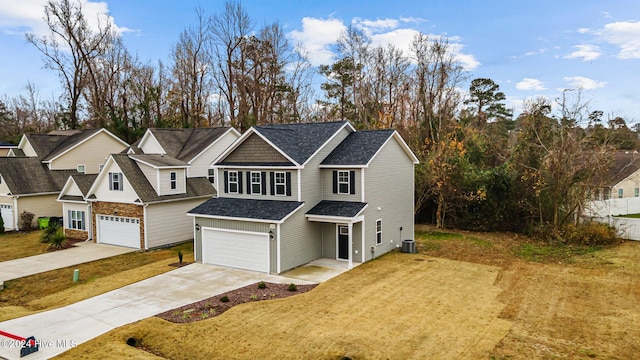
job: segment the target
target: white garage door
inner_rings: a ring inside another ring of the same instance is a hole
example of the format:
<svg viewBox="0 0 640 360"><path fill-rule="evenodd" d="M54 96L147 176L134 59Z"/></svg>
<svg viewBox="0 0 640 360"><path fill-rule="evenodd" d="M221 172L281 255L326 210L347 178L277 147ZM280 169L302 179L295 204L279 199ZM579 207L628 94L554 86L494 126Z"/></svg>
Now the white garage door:
<svg viewBox="0 0 640 360"><path fill-rule="evenodd" d="M247 232L231 231L215 229L203 229L202 235L203 263L225 266L263 272L269 272L269 238L268 234Z"/></svg>
<svg viewBox="0 0 640 360"><path fill-rule="evenodd" d="M3 220L5 229L9 230L13 230L14 229L13 222L13 209L11 205L1 204L0 205L0 213Z"/></svg>
<svg viewBox="0 0 640 360"><path fill-rule="evenodd" d="M140 220L136 218L132 218L101 215L96 215L97 218L98 234L97 242L107 244L136 248L140 248Z"/></svg>

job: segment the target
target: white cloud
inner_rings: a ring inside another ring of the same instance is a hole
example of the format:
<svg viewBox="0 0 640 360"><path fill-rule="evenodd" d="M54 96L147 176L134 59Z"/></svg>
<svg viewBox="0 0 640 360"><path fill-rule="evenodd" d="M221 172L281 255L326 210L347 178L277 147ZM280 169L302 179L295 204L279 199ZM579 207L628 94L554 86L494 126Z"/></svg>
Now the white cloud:
<svg viewBox="0 0 640 360"><path fill-rule="evenodd" d="M588 28L580 28L576 31L581 34L589 33L592 31Z"/></svg>
<svg viewBox="0 0 640 360"><path fill-rule="evenodd" d="M334 56L331 47L337 43L337 40L341 33L345 31L346 27L341 20L335 19L323 19L308 17L302 18L302 30L294 30L289 33L290 38L296 42L302 44L308 52L311 63L315 66L323 64L328 64L332 63Z"/></svg>
<svg viewBox="0 0 640 360"><path fill-rule="evenodd" d="M390 44L400 49L407 54L411 47L411 44L414 38L420 32L416 30L412 29L401 28L403 29L397 29L385 33L377 34L371 36L372 46L386 46Z"/></svg>
<svg viewBox="0 0 640 360"><path fill-rule="evenodd" d="M601 82L588 78L580 76L574 76L572 77L564 77L564 80L568 83L570 87L578 89L591 90L601 88L605 86L607 82Z"/></svg>
<svg viewBox="0 0 640 360"><path fill-rule="evenodd" d="M39 36L44 35L48 33L48 29L44 20L44 7L48 0L0 0L0 28L3 32L11 34L22 35L27 32L31 32ZM97 30L100 24L104 25L107 21L110 21L114 30L119 33L127 32L132 30L125 27L120 27L115 24L114 18L108 15L108 4L105 2L99 2L84 0L78 0L82 8L85 17L89 25L92 29Z"/></svg>
<svg viewBox="0 0 640 360"><path fill-rule="evenodd" d="M397 28L399 24L398 20L389 18L385 19L369 20L356 17L352 21L353 24L358 27L363 29L368 35L382 31L393 29Z"/></svg>
<svg viewBox="0 0 640 360"><path fill-rule="evenodd" d="M582 61L591 61L599 58L601 54L599 46L586 44L584 45L577 45L572 47L577 50L563 57L569 59L582 59Z"/></svg>
<svg viewBox="0 0 640 360"><path fill-rule="evenodd" d="M538 79L530 78L523 78L520 82L516 83L515 87L519 90L534 90L539 91L544 90L546 89L543 83L543 82Z"/></svg>
<svg viewBox="0 0 640 360"><path fill-rule="evenodd" d="M620 47L620 51L617 56L621 59L640 59L640 21L628 21L626 22L615 22L607 24L601 29L596 32L599 37L606 42Z"/></svg>

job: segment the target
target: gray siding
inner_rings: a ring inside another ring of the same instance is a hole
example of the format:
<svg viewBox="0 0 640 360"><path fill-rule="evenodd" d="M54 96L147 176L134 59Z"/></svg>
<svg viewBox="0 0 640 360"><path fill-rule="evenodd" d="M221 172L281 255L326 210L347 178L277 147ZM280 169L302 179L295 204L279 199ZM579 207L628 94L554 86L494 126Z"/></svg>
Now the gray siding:
<svg viewBox="0 0 640 360"><path fill-rule="evenodd" d="M219 183L218 196L220 197L265 200L297 201L298 197L298 183L297 170L293 169L286 170L268 169L235 168L225 168L218 171ZM270 172L289 172L291 180L291 196L271 195L270 188L271 184L270 177ZM246 173L251 171L264 172L266 173L266 195L258 194L247 194L247 177ZM224 171L242 171L242 194L225 193L224 175Z"/></svg>
<svg viewBox="0 0 640 360"><path fill-rule="evenodd" d="M369 167L365 169L365 201L369 204L364 213L365 217L365 250L375 247L375 257L385 253L401 245L403 239L413 239L414 233L414 167L411 160L396 141L390 140L373 160ZM382 241L381 245L376 245L376 219L382 219ZM371 251L365 251L365 260L372 259ZM400 227L404 228L401 232Z"/></svg>
<svg viewBox="0 0 640 360"><path fill-rule="evenodd" d="M355 180L354 184L355 190L355 194L345 194L333 193L333 171L338 171L338 169L323 168L321 171L322 172L323 192L323 200L346 201L361 202L362 198L361 195L362 193L361 188L362 184L361 173L362 169L355 168L351 169L339 169L339 171L355 171ZM366 185L366 178L365 183Z"/></svg>
<svg viewBox="0 0 640 360"><path fill-rule="evenodd" d="M322 257L322 224L314 222L307 221L303 209L299 209L296 213L291 216L285 223L281 225L281 264L280 273Z"/></svg>
<svg viewBox="0 0 640 360"><path fill-rule="evenodd" d="M193 238L193 227L192 218L186 215L186 212L197 206L207 199L197 199L154 204L147 206L146 225L145 234L147 238L147 248L154 248L183 241L189 240Z"/></svg>
<svg viewBox="0 0 640 360"><path fill-rule="evenodd" d="M322 223L323 253L322 257L332 259L336 259L336 241L337 225L333 223Z"/></svg>

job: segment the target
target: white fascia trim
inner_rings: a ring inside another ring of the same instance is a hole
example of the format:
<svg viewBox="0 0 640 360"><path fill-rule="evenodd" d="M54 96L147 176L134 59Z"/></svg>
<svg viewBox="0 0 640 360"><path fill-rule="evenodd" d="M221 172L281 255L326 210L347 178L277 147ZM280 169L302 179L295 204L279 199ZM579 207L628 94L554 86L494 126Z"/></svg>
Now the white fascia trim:
<svg viewBox="0 0 640 360"><path fill-rule="evenodd" d="M346 121L344 125L338 129L335 133L312 154L303 165L303 166L307 164L309 161L315 157L317 153L318 153L330 142L346 127L348 127L349 128L351 132L356 132L355 128L351 125L349 121Z"/></svg>
<svg viewBox="0 0 640 360"><path fill-rule="evenodd" d="M104 174L108 173L104 171L100 171L97 176L86 195L86 197L89 197L95 190L97 186L102 180L106 175ZM115 163L115 161L112 156L113 155L109 155L106 160L103 166L103 170L107 168L110 163ZM119 168L116 163L115 165Z"/></svg>
<svg viewBox="0 0 640 360"><path fill-rule="evenodd" d="M284 220L272 220L262 219L244 218L236 217L220 216L200 214L190 213L186 213L187 216L207 218L223 220L242 221L248 222L271 223L281 224Z"/></svg>
<svg viewBox="0 0 640 360"><path fill-rule="evenodd" d="M228 130L218 137L206 147L206 148L196 155L190 160L186 163L190 164L194 161L200 156L207 151L218 142L228 134L231 133L229 132L234 133L235 136L236 134L236 140L239 136L240 138L240 133L234 128L232 127L228 129Z"/></svg>
<svg viewBox="0 0 640 360"><path fill-rule="evenodd" d="M28 141L26 134L23 134L20 141L19 140L18 149L23 149L26 141L27 143Z"/></svg>
<svg viewBox="0 0 640 360"><path fill-rule="evenodd" d="M300 166L297 162L292 159L279 148L272 143L261 134L252 127L243 134L230 146L213 162L214 164L219 162L226 158L229 154L239 147L251 134L255 133L266 142L273 148L295 165Z"/></svg>
<svg viewBox="0 0 640 360"><path fill-rule="evenodd" d="M151 131L151 129L147 129L147 130L143 136L138 144L138 148L142 150L142 145L146 142L148 138L147 136L151 136L153 139L163 151L161 154L166 154L166 150L162 147L161 143L155 137Z"/></svg>
<svg viewBox="0 0 640 360"><path fill-rule="evenodd" d="M338 168L343 169L362 168L368 168L368 164L360 165L332 165L328 164L330 165L319 165L319 168Z"/></svg>
<svg viewBox="0 0 640 360"><path fill-rule="evenodd" d="M206 198L208 199L213 197L213 193L208 195L203 195L176 199L162 200L147 202L144 203L145 205L156 204L174 202L189 200L193 200L202 198ZM139 204L141 203L136 203Z"/></svg>
<svg viewBox="0 0 640 360"><path fill-rule="evenodd" d="M226 169L250 169L271 170L293 170L302 169L302 166L264 166L242 165L225 165L219 164L221 165L211 165L211 168Z"/></svg>
<svg viewBox="0 0 640 360"><path fill-rule="evenodd" d="M37 196L48 195L52 195L59 194L59 192L45 192L41 193L36 193L18 194L14 194L9 196L22 197L28 197Z"/></svg>
<svg viewBox="0 0 640 360"><path fill-rule="evenodd" d="M139 162L155 169L173 169L188 168L189 166L188 164L182 165L155 165L141 159L137 158L135 154L133 155L129 155L129 158L137 162Z"/></svg>
<svg viewBox="0 0 640 360"><path fill-rule="evenodd" d="M69 190L70 187L72 182L75 183L71 175L67 178L67 179L63 187L60 192L58 198L55 200L60 201L60 198L64 195L62 194L66 194L66 191Z"/></svg>
<svg viewBox="0 0 640 360"><path fill-rule="evenodd" d="M85 200L85 201L67 200L56 199L57 202L66 203L86 204L89 204L89 202Z"/></svg>
<svg viewBox="0 0 640 360"><path fill-rule="evenodd" d="M304 216L310 221L320 222L335 223L346 224L359 222L364 221L364 216L360 215L361 216L347 217L330 216L324 215L310 215L308 214Z"/></svg>
<svg viewBox="0 0 640 360"><path fill-rule="evenodd" d="M371 158L367 164L367 167L371 163L382 149L392 138L396 139L403 150L407 155L410 159L414 165L419 164L419 160L411 150L410 148L402 138L398 132L394 130L392 134L379 148L376 152Z"/></svg>
<svg viewBox="0 0 640 360"><path fill-rule="evenodd" d="M126 147L127 147L131 146L125 142L102 127L101 129L97 131L93 134L89 136L81 141L76 143L68 149L62 152L56 156L47 161L43 161L43 163L50 163L65 154L72 150L91 139L99 134L104 132L119 142Z"/></svg>

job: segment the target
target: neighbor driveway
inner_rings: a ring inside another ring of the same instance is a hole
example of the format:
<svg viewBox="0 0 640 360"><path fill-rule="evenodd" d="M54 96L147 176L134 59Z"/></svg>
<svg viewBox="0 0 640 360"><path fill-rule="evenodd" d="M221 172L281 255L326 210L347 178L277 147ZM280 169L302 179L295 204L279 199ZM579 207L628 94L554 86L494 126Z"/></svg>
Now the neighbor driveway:
<svg viewBox="0 0 640 360"><path fill-rule="evenodd" d="M40 350L24 358L31 360L49 358L68 350L70 346L80 344L118 327L185 305L261 281L280 283L308 284L313 282L297 278L272 275L217 266L194 263L189 265L65 307L11 320L0 323L0 330L24 337L33 336L40 342ZM0 356L9 359L19 359L19 349L0 347Z"/></svg>
<svg viewBox="0 0 640 360"><path fill-rule="evenodd" d="M102 259L130 252L137 251L137 249L102 244L98 244L91 242L77 242L75 247L63 250L6 261L0 262L0 290L4 281L10 280L79 264Z"/></svg>

